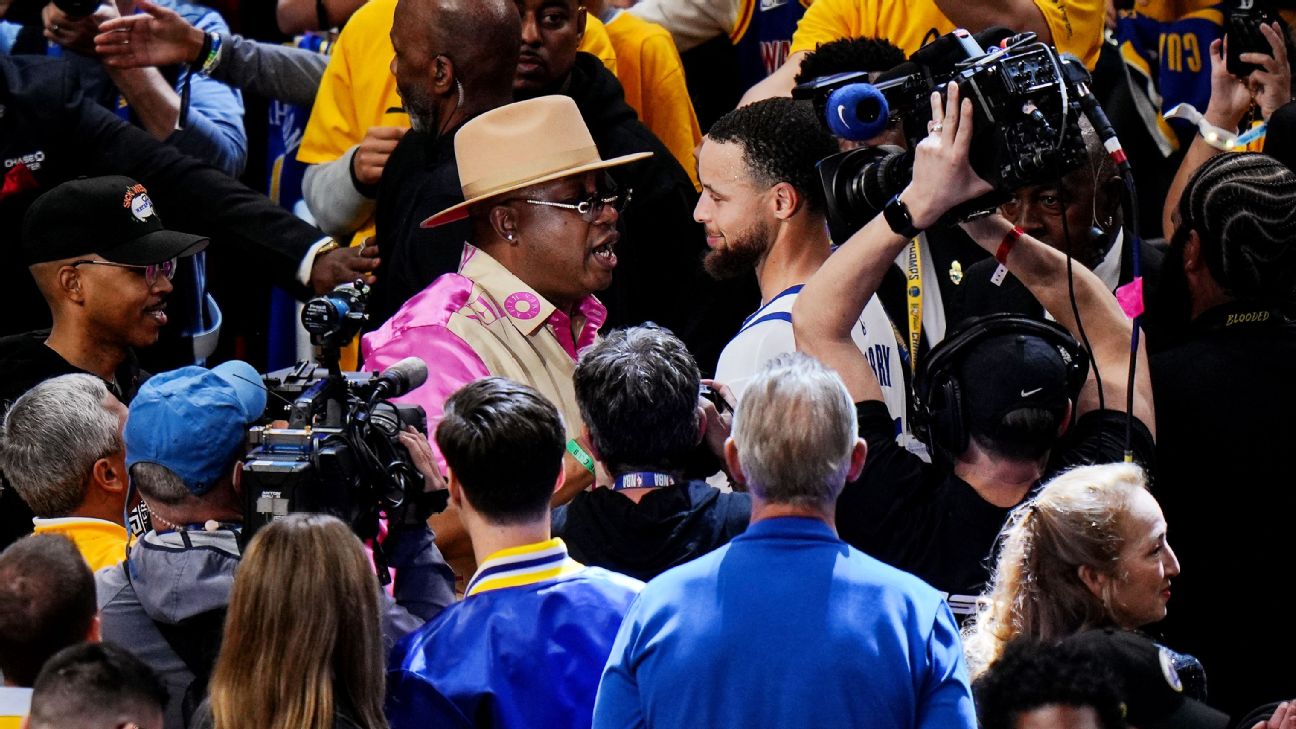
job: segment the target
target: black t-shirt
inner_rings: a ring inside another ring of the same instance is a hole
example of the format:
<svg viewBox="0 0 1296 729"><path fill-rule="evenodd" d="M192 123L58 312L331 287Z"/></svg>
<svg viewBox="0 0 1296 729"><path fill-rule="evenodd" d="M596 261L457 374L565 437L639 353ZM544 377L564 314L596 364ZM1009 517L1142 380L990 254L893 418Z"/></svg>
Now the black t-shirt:
<svg viewBox="0 0 1296 729"><path fill-rule="evenodd" d="M951 608L961 619L971 614L988 578L995 541L1012 507L998 507L984 500L972 487L947 470L929 464L895 443L893 423L884 403L873 401L857 404L860 435L870 445L865 467L859 479L847 484L837 503L837 528L845 541L879 559L918 576L946 595ZM1072 466L1122 461L1126 418L1123 413L1104 410L1085 414L1053 452L1045 478ZM1150 466L1154 457L1154 440L1142 422L1135 421L1132 440L1136 461Z"/></svg>

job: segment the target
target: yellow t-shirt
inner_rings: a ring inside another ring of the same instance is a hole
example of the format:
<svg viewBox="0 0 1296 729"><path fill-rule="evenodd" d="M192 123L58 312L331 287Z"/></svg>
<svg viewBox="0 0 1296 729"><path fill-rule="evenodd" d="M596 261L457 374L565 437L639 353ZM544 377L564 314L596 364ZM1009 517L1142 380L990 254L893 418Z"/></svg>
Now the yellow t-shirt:
<svg viewBox="0 0 1296 729"><path fill-rule="evenodd" d="M660 26L622 11L606 25L618 62L618 77L623 87L627 103L636 110L643 122L668 148L688 173L696 189L701 190L696 174L695 149L701 140L701 131L687 87L682 62L670 33Z"/></svg>
<svg viewBox="0 0 1296 729"><path fill-rule="evenodd" d="M884 38L910 55L935 37L954 31L955 26L939 9L933 0L815 0L801 19L793 37L790 53L813 50L820 44L843 38L868 37ZM1057 50L1074 54L1092 69L1097 61L1102 41L1105 8L1102 0L1033 0L1049 27Z"/></svg>
<svg viewBox="0 0 1296 729"><path fill-rule="evenodd" d="M124 559L126 551L127 533L123 527L115 523L93 518L65 517L66 518L34 519L34 532L38 534L58 534L66 537L72 541L88 564L92 572L102 568L118 564Z"/></svg>

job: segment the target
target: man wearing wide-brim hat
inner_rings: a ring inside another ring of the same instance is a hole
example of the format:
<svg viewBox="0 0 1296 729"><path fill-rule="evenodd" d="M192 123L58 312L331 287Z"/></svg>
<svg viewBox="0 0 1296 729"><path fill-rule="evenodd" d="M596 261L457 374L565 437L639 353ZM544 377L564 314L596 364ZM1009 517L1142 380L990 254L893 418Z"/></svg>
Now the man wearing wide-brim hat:
<svg viewBox="0 0 1296 729"><path fill-rule="evenodd" d="M581 420L571 380L578 352L594 342L607 311L593 294L609 286L616 263L617 219L632 191L613 188L604 170L650 156L646 152L603 160L573 100L560 96L545 96L500 107L470 120L455 135L455 152L465 201L425 220L425 228L470 217L474 231L457 273L444 275L407 301L381 328L363 337L364 368L378 371L411 354L423 358L429 365L428 381L403 399L426 408L430 431L440 420L445 399L462 385L488 375L504 376L535 387L560 409L571 444L566 485L577 490L591 481L579 442Z"/></svg>

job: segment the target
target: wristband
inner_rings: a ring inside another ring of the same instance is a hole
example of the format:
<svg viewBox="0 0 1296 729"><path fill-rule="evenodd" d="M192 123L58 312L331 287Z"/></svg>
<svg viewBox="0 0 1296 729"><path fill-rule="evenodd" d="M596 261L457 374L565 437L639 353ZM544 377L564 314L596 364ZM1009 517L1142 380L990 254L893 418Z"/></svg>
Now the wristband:
<svg viewBox="0 0 1296 729"><path fill-rule="evenodd" d="M1019 226L1013 226L1004 236L994 255L998 265L991 278L991 282L996 286L1000 286L1008 273L1006 262L1011 251L1024 232Z"/></svg>
<svg viewBox="0 0 1296 729"><path fill-rule="evenodd" d="M195 58L190 63L191 66L200 67L210 52L212 42L210 33L204 33L201 47L199 52Z"/></svg>
<svg viewBox="0 0 1296 729"><path fill-rule="evenodd" d="M906 205L897 194L890 199L883 208L882 213L891 230L896 234L908 239L913 239L920 234L921 230L914 225L911 214Z"/></svg>
<svg viewBox="0 0 1296 729"><path fill-rule="evenodd" d="M567 450L575 459L579 463L592 474L595 472L595 464L594 460L581 446L576 439L572 439L567 442Z"/></svg>
<svg viewBox="0 0 1296 729"><path fill-rule="evenodd" d="M208 49L206 56L199 70L200 73L205 76L210 76L211 72L215 70L220 60L220 51L222 43L221 35L214 31L207 34L209 39L203 43Z"/></svg>

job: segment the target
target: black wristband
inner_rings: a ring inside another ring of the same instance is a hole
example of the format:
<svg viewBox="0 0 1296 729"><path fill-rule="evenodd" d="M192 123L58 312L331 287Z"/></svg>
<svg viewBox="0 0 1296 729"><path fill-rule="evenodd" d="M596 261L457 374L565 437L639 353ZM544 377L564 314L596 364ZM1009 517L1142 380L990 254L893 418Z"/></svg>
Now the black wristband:
<svg viewBox="0 0 1296 729"><path fill-rule="evenodd" d="M316 17L317 15L318 30L322 32L328 32L331 28L329 22L327 9L324 0L316 0L315 5Z"/></svg>
<svg viewBox="0 0 1296 729"><path fill-rule="evenodd" d="M203 43L200 52L196 58L190 62L190 66L201 66L211 51L212 41L211 33L203 33Z"/></svg>
<svg viewBox="0 0 1296 729"><path fill-rule="evenodd" d="M358 148L352 152L348 167L351 181L355 190L368 199L376 199L379 189L379 184L365 184L358 179L355 169L355 157L358 152Z"/></svg>
<svg viewBox="0 0 1296 729"><path fill-rule="evenodd" d="M916 238L922 231L914 225L910 212L904 202L896 195L889 200L882 210L883 215L889 226L894 233L908 239Z"/></svg>

